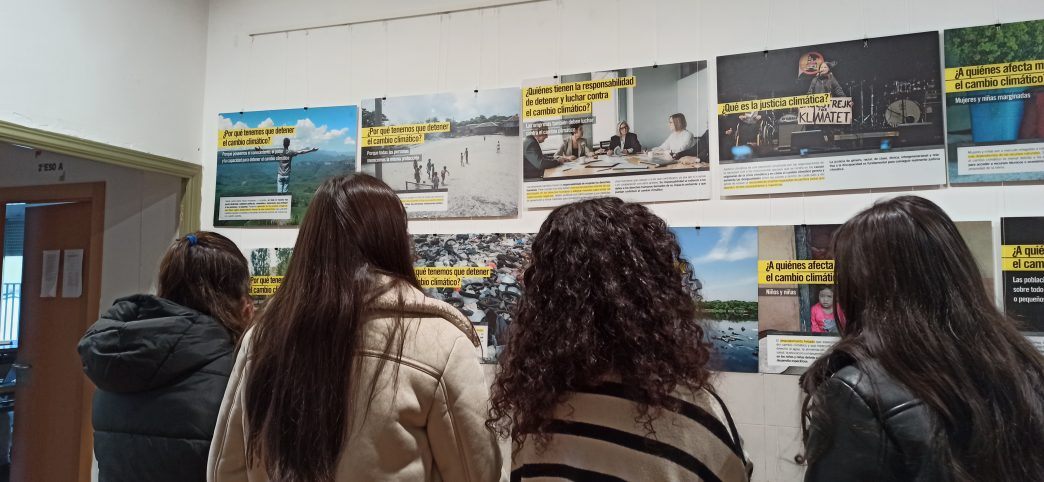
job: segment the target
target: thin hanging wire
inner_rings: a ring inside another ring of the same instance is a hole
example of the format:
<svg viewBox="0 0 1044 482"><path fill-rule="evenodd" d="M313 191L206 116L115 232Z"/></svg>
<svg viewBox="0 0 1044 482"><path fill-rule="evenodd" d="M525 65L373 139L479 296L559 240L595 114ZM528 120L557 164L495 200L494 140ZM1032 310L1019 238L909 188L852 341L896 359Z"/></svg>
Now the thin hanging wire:
<svg viewBox="0 0 1044 482"><path fill-rule="evenodd" d="M284 36L284 57L283 78L284 82L283 89L283 94L282 99L285 106L288 102L288 88L289 66L289 31Z"/></svg>
<svg viewBox="0 0 1044 482"><path fill-rule="evenodd" d="M304 101L306 109L311 103L310 85L311 83L310 66L310 54L312 51L310 47L310 30L305 30L305 63L304 74L306 86L306 93Z"/></svg>
<svg viewBox="0 0 1044 482"><path fill-rule="evenodd" d="M383 39L384 47L385 71L383 90L383 97L386 98L387 94L389 79L390 60L389 49L389 44L388 21L383 22L384 35Z"/></svg>

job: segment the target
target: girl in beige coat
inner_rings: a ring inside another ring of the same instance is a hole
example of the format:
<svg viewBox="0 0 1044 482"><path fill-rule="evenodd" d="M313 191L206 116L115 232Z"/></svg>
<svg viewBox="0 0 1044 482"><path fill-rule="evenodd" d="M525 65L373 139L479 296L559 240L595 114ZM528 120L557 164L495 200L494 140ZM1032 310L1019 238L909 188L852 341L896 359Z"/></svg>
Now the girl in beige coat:
<svg viewBox="0 0 1044 482"><path fill-rule="evenodd" d="M222 404L208 465L209 482L327 482L403 480L492 482L504 477L501 456L493 435L484 427L489 394L476 353L478 339L469 321L450 305L425 297L413 272L405 212L394 192L380 181L365 174L332 178L319 187L301 226L293 260L283 284L260 315L256 326L245 336Z"/></svg>

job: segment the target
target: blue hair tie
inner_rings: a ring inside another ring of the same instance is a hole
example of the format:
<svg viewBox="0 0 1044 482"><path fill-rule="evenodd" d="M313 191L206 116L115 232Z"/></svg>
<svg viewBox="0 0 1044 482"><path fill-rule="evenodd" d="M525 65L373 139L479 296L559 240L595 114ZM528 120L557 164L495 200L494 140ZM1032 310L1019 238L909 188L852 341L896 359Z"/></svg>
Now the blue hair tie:
<svg viewBox="0 0 1044 482"><path fill-rule="evenodd" d="M188 242L190 247L192 246L196 246L198 243L198 239L195 235L191 234L185 236L185 238Z"/></svg>

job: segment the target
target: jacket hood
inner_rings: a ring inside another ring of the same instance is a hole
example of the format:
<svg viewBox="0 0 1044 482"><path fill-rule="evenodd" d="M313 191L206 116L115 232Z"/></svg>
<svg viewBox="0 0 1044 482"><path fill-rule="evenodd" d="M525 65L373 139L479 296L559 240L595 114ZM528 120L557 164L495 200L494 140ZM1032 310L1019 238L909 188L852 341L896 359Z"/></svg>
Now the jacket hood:
<svg viewBox="0 0 1044 482"><path fill-rule="evenodd" d="M233 352L236 348L231 334L214 318L164 299L149 295L136 295L120 299L89 329L78 345L78 349L85 373L100 390L123 393L147 391L168 385L182 379L217 359Z"/></svg>
<svg viewBox="0 0 1044 482"><path fill-rule="evenodd" d="M457 309L445 302L428 297L421 291L411 286L393 281L389 277L381 276L387 287L374 301L371 311L380 311L395 312L401 308L407 314L440 318L452 324L467 336L474 346L479 347L480 340L471 322Z"/></svg>

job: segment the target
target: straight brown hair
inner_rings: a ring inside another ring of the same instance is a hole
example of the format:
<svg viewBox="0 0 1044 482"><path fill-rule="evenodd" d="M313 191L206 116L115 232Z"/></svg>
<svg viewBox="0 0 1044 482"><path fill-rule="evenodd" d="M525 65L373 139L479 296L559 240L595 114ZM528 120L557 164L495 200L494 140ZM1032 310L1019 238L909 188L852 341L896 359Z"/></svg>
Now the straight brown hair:
<svg viewBox="0 0 1044 482"><path fill-rule="evenodd" d="M879 203L850 219L834 236L836 305L844 310L840 341L802 376L801 384L806 394L802 412L803 431L807 444L809 420L831 423L817 389L843 366L876 360L885 371L929 408L933 430L929 457L943 481L1044 481L1044 359L1017 328L1014 322L998 311L986 290L971 252L951 219L936 204L917 196L902 196ZM808 453L806 459L814 462L820 454Z"/></svg>
<svg viewBox="0 0 1044 482"><path fill-rule="evenodd" d="M249 302L250 275L247 260L234 242L217 233L199 230L175 241L164 255L159 268L157 296L215 318L238 340L249 324L248 312L244 310L245 303Z"/></svg>
<svg viewBox="0 0 1044 482"><path fill-rule="evenodd" d="M393 190L373 176L358 174L329 178L317 190L303 219L285 280L263 310L252 333L251 368L244 401L247 424L247 464L263 467L270 479L285 482L332 482L351 422L349 402L353 387L368 383L371 397L378 377L360 381L354 356L359 348L366 309L381 293L403 286L420 287L413 270L406 211ZM401 357L404 334L401 312L396 330L388 339L387 351L392 351L395 342Z"/></svg>

